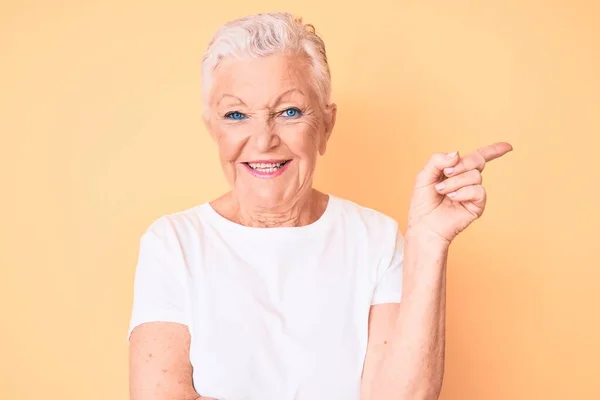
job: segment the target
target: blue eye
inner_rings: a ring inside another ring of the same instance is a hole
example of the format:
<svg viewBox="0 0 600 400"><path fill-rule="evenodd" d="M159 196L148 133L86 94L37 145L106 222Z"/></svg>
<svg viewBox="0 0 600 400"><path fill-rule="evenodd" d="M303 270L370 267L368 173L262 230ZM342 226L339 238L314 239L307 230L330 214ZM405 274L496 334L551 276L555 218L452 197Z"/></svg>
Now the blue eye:
<svg viewBox="0 0 600 400"><path fill-rule="evenodd" d="M294 118L299 117L303 114L302 113L299 109L295 108L290 108L285 110L284 110L282 114L285 117L290 118Z"/></svg>
<svg viewBox="0 0 600 400"><path fill-rule="evenodd" d="M246 115L237 111L233 111L235 112L226 113L225 118L236 120L241 120L246 118Z"/></svg>

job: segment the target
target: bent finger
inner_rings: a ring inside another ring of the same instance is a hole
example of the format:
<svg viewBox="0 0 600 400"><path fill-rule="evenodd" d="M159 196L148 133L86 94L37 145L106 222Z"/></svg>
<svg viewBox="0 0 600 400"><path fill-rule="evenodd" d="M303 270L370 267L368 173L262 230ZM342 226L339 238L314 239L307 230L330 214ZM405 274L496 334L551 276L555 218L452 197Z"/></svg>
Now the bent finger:
<svg viewBox="0 0 600 400"><path fill-rule="evenodd" d="M435 185L436 190L441 194L445 194L453 192L458 190L463 187L473 185L480 185L483 180L481 172L477 169L473 169L457 175L447 179Z"/></svg>
<svg viewBox="0 0 600 400"><path fill-rule="evenodd" d="M443 172L446 177L455 176L466 172L472 170L476 170L480 172L484 170L486 163L485 159L482 155L477 152L473 152L468 155L461 158L460 162L453 167L445 168Z"/></svg>
<svg viewBox="0 0 600 400"><path fill-rule="evenodd" d="M483 210L486 200L486 193L485 188L481 185L468 185L470 186L465 186L453 192L446 194L452 201L459 202L471 202Z"/></svg>
<svg viewBox="0 0 600 400"><path fill-rule="evenodd" d="M456 152L446 153L436 153L432 155L425 166L418 175L417 179L420 186L426 186L438 182L443 175L444 168L454 167L460 160L457 150Z"/></svg>

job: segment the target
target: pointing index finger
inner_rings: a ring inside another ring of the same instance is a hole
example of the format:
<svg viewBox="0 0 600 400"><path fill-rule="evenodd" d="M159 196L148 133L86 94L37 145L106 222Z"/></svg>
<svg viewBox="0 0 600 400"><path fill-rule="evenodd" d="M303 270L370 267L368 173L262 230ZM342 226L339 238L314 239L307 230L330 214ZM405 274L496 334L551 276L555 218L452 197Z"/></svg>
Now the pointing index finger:
<svg viewBox="0 0 600 400"><path fill-rule="evenodd" d="M486 162L488 162L500 157L507 153L513 149L509 143L505 142L499 142L491 145L485 146L478 149L477 152L482 155Z"/></svg>

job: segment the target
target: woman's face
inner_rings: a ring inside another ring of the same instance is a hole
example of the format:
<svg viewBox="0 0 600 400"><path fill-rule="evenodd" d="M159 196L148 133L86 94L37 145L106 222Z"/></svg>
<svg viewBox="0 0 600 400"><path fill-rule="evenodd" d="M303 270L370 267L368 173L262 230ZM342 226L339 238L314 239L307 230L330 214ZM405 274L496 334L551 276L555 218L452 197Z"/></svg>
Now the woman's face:
<svg viewBox="0 0 600 400"><path fill-rule="evenodd" d="M214 74L214 85L209 101L210 111L206 121L207 127L218 145L222 167L229 182L239 199L261 207L275 207L292 202L310 190L318 153L324 155L327 141L335 123L336 105L330 105L323 109L310 83L313 78L305 60L287 55L274 55L262 58L226 59L221 61Z"/></svg>

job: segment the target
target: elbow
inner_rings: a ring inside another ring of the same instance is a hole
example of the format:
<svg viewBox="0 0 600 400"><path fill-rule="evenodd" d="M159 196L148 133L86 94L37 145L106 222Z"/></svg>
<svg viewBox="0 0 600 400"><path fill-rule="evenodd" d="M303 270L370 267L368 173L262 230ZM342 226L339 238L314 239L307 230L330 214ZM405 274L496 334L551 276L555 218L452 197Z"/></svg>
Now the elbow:
<svg viewBox="0 0 600 400"><path fill-rule="evenodd" d="M440 383L436 382L433 384L429 385L428 389L425 391L421 397L416 397L425 400L438 400L441 394L442 386L441 380Z"/></svg>
<svg viewBox="0 0 600 400"><path fill-rule="evenodd" d="M405 393L401 396L394 398L397 400L438 400L441 393L441 385L430 383L428 385L416 388Z"/></svg>
<svg viewBox="0 0 600 400"><path fill-rule="evenodd" d="M443 383L443 367L434 373L417 381L412 383L412 389L405 392L403 396L401 396L396 400L438 400L441 394Z"/></svg>
<svg viewBox="0 0 600 400"><path fill-rule="evenodd" d="M443 371L436 376L432 377L422 384L417 387L414 391L406 400L438 400L441 394L443 382Z"/></svg>
<svg viewBox="0 0 600 400"><path fill-rule="evenodd" d="M368 395L361 397L362 400L438 400L441 394L442 388L442 378L441 376L437 379L428 379L421 382L415 382L411 385L407 386L402 390L397 388L390 390L391 388L385 390L381 386L374 390Z"/></svg>
<svg viewBox="0 0 600 400"><path fill-rule="evenodd" d="M432 367L422 380L420 385L418 385L419 393L415 393L415 396L410 399L429 400L438 400L441 394L445 369L445 360L443 356L438 357L436 361Z"/></svg>
<svg viewBox="0 0 600 400"><path fill-rule="evenodd" d="M388 375L379 375L376 380L365 393L360 400L438 400L441 394L442 390L444 374L444 359L442 358L428 368L421 369L416 376L410 376L410 372L417 372L405 370L398 374Z"/></svg>

